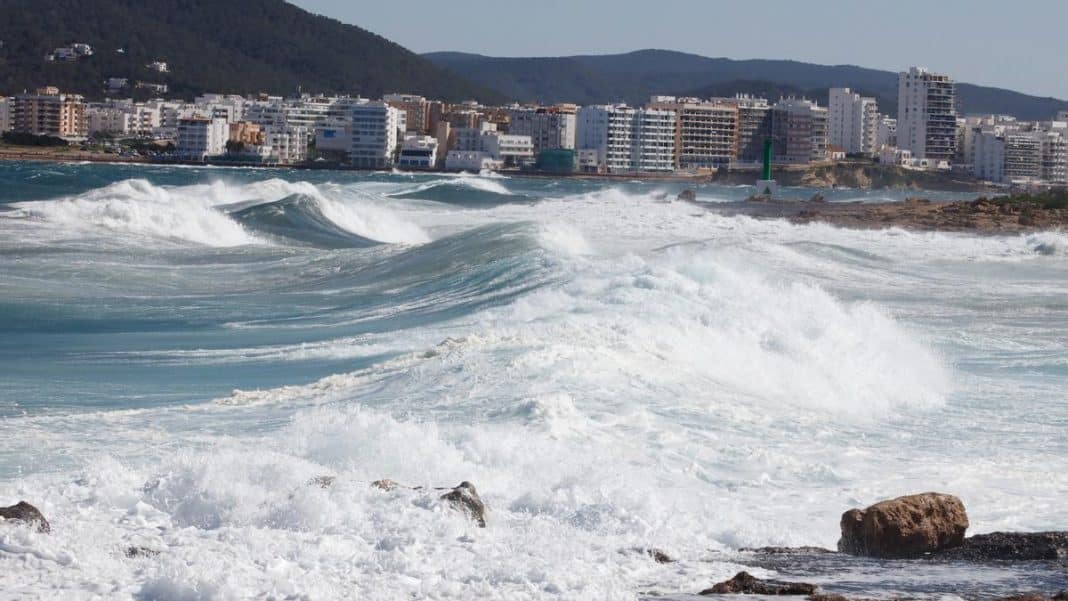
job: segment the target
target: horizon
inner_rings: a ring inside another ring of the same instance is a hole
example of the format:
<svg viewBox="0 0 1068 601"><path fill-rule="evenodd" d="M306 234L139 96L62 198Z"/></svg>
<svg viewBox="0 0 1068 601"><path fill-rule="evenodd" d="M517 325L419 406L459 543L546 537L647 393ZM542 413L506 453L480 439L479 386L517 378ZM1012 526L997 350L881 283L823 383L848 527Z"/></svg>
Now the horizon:
<svg viewBox="0 0 1068 601"><path fill-rule="evenodd" d="M537 12L508 1L457 0L456 9L433 15L435 19L411 19L411 14L370 7L353 7L337 0L291 0L300 8L371 31L416 53L455 52L502 58L533 58L623 54L645 50L663 50L738 61L757 60L786 60L828 66L850 66L897 73L911 66L925 66L960 82L1021 92L1033 96L1068 100L1068 60L1064 51L1063 23L1068 21L1068 5L1046 6L1034 0L1016 3L1016 14L1045 14L1048 18L1030 22L1014 31L998 31L999 43L990 43L989 21L1004 11L994 0L929 5L917 0L905 0L893 11L878 15L885 21L881 29L893 33L886 43L872 48L870 29L855 26L873 10L870 5L856 6L841 0L833 0L833 9L816 10L781 2L765 24L770 35L754 44L752 27L712 29L713 35L700 27L709 22L749 22L758 15L749 7L667 0L658 13L641 12L641 21L615 18L609 27L592 30L584 26L601 15L602 1L573 6L554 0L547 0ZM469 26L472 17L493 7L506 25L495 29L475 29L477 35L455 36L455 32ZM614 13L637 14L639 4L630 0L613 1ZM940 36L940 49L933 52L920 48L934 36ZM812 36L817 27L831 28L839 36ZM526 24L522 29L506 26L520 16ZM692 13L694 17L678 21L679 9ZM551 20L566 9L570 19ZM921 6L925 21L913 22ZM625 45L640 36L640 47ZM545 36L546 27L558 32L557 36Z"/></svg>

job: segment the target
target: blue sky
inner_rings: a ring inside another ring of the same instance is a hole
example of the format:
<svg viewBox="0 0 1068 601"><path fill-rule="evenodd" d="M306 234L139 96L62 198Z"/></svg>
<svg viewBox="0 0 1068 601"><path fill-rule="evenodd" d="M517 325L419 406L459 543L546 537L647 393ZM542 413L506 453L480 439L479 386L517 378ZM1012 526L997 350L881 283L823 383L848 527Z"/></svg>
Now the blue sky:
<svg viewBox="0 0 1068 601"><path fill-rule="evenodd" d="M744 58L785 58L823 64L850 64L896 71L914 64L945 72L961 81L1009 88L1033 94L1068 99L1068 0L900 0L875 2L866 0L766 0L760 3L735 0L450 0L446 2L375 2L343 0L290 0L302 8L361 26L417 52L452 50L499 56L537 56L616 53L645 48L663 48L717 57Z"/></svg>

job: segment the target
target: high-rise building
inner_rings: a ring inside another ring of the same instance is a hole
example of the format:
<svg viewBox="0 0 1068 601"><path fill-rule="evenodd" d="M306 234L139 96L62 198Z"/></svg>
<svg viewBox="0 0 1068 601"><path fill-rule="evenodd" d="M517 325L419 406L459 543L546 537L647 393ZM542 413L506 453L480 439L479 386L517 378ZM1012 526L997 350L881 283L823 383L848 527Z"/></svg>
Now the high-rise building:
<svg viewBox="0 0 1068 601"><path fill-rule="evenodd" d="M739 95L733 98L715 98L710 101L735 106L738 112L737 147L737 161L743 163L758 163L762 162L764 142L770 135L771 120L770 115L771 108L767 99L746 95Z"/></svg>
<svg viewBox="0 0 1068 601"><path fill-rule="evenodd" d="M535 153L550 149L571 149L575 148L576 118L575 110L558 107L541 107L537 108L514 108L508 110L509 118L508 134L530 136L532 141Z"/></svg>
<svg viewBox="0 0 1068 601"><path fill-rule="evenodd" d="M20 94L15 97L12 114L12 129L17 132L62 138L68 140L82 140L87 137L88 131L85 113L86 107L83 97L79 95L62 94L57 88L49 86L37 89L33 94Z"/></svg>
<svg viewBox="0 0 1068 601"><path fill-rule="evenodd" d="M577 112L576 146L580 149L597 151L599 168L610 173L673 171L675 164L675 138L676 116L675 111L652 109L636 109L621 105L582 106Z"/></svg>
<svg viewBox="0 0 1068 601"><path fill-rule="evenodd" d="M775 162L804 164L814 161L827 160L827 109L810 100L789 98L780 100L770 110L771 119L770 134L773 144L773 155Z"/></svg>
<svg viewBox="0 0 1068 601"><path fill-rule="evenodd" d="M421 134L430 134L431 103L424 97L410 94L393 93L384 95L382 99L386 104L397 109L405 114L406 131Z"/></svg>
<svg viewBox="0 0 1068 601"><path fill-rule="evenodd" d="M899 73L897 135L898 147L911 151L913 158L941 161L953 161L957 151L957 108L956 85L948 76L932 73L921 67L911 67L908 71Z"/></svg>
<svg viewBox="0 0 1068 601"><path fill-rule="evenodd" d="M701 169L726 167L737 161L738 149L739 108L734 104L715 101L704 101L694 98L682 98L654 96L647 107L654 109L674 111L676 115L676 167L683 169Z"/></svg>
<svg viewBox="0 0 1068 601"><path fill-rule="evenodd" d="M177 128L176 154L183 158L193 160L202 160L209 157L224 155L226 149L226 144L229 138L229 125L226 119L221 117L213 118L199 116L178 119Z"/></svg>
<svg viewBox="0 0 1068 601"><path fill-rule="evenodd" d="M869 97L864 97L848 88L831 88L829 92L828 123L828 135L829 143L839 146L848 154L861 154L871 156L876 152L880 117L876 100Z"/></svg>
<svg viewBox="0 0 1068 601"><path fill-rule="evenodd" d="M11 127L11 119L12 99L5 97L0 97L0 133L8 131Z"/></svg>
<svg viewBox="0 0 1068 601"><path fill-rule="evenodd" d="M365 168L387 168L393 165L399 138L398 128L400 117L398 109L381 102L371 102L351 106L351 118L352 124L350 157L353 166Z"/></svg>

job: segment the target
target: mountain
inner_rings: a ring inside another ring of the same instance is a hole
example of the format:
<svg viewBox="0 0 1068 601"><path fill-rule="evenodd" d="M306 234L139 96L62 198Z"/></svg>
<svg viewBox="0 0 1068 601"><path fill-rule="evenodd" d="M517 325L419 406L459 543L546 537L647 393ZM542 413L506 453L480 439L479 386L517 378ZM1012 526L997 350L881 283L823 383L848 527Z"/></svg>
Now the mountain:
<svg viewBox="0 0 1068 601"><path fill-rule="evenodd" d="M474 98L490 103L501 99L496 93L479 87L388 40L360 28L310 13L280 0L40 0L3 0L0 18L0 94L10 94L44 85L55 85L64 90L99 98L105 78L118 77L168 84L172 94L188 97L203 92L288 94L298 91L359 94L374 97L390 91L412 92L450 100ZM58 47L80 42L92 45L95 53L74 63L46 63L43 56ZM161 74L149 70L145 64L158 60L168 62L171 73Z"/></svg>
<svg viewBox="0 0 1068 601"><path fill-rule="evenodd" d="M851 87L863 94L876 97L883 112L894 115L897 107L897 73L846 65L828 66L785 60L737 60L707 57L665 50L641 50L625 54L535 58L501 58L454 52L429 53L424 56L441 67L447 68L476 83L490 88L515 101L595 103L624 101L633 104L642 104L653 94L697 96L729 96L739 92L764 94L775 100L779 95L803 94L826 104L829 87ZM1009 90L959 83L958 92L963 113L1011 114L1023 119L1050 119L1059 110L1068 109L1068 101L1032 96Z"/></svg>

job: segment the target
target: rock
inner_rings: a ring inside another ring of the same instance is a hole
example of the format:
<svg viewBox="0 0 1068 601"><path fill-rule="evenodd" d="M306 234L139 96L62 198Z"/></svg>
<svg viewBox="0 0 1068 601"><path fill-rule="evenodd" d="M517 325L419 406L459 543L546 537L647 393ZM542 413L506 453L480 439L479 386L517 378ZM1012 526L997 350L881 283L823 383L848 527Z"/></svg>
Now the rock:
<svg viewBox="0 0 1068 601"><path fill-rule="evenodd" d="M388 492L394 490L400 486L398 483L390 479L382 479L371 482L371 486Z"/></svg>
<svg viewBox="0 0 1068 601"><path fill-rule="evenodd" d="M743 552L765 555L801 555L832 554L836 552L834 551L820 547L807 546L795 547L784 547L768 546L770 547L750 548L743 548L738 551Z"/></svg>
<svg viewBox="0 0 1068 601"><path fill-rule="evenodd" d="M818 192L816 192L810 197L809 202L816 203L821 203L826 202L825 196Z"/></svg>
<svg viewBox="0 0 1068 601"><path fill-rule="evenodd" d="M38 532L46 533L50 532L50 525L41 512L34 506L24 501L21 501L15 505L8 507L0 507L0 517L7 521L23 522L29 525L36 524L36 528Z"/></svg>
<svg viewBox="0 0 1068 601"><path fill-rule="evenodd" d="M329 488L336 480L336 476L322 475L313 478L308 481L308 485L314 486L318 486L324 489Z"/></svg>
<svg viewBox="0 0 1068 601"><path fill-rule="evenodd" d="M806 601L850 601L848 598L838 594L832 594L819 593L808 596Z"/></svg>
<svg viewBox="0 0 1068 601"><path fill-rule="evenodd" d="M1068 532L1010 533L1004 531L967 537L961 546L938 553L936 558L955 559L974 561L1005 560L1026 561L1056 560L1068 557Z"/></svg>
<svg viewBox="0 0 1068 601"><path fill-rule="evenodd" d="M1068 590L1062 591L1053 596L1052 599L1054 601L1068 601Z"/></svg>
<svg viewBox="0 0 1068 601"><path fill-rule="evenodd" d="M996 601L1048 601L1050 599L1043 595L1034 593L1028 593L1024 594L1019 594L1000 598Z"/></svg>
<svg viewBox="0 0 1068 601"><path fill-rule="evenodd" d="M663 564L674 563L676 560L671 557L665 552L659 549L651 548L642 550L657 563Z"/></svg>
<svg viewBox="0 0 1068 601"><path fill-rule="evenodd" d="M757 578L744 571L738 573L731 579L717 584L699 593L699 595L706 596L720 594L748 594L771 595L808 595L816 593L816 586L812 584L763 580Z"/></svg>
<svg viewBox="0 0 1068 601"><path fill-rule="evenodd" d="M128 558L141 558L154 557L159 555L160 551L141 546L129 546L124 551L124 556Z"/></svg>
<svg viewBox="0 0 1068 601"><path fill-rule="evenodd" d="M464 481L449 492L441 496L441 499L449 502L452 507L466 514L482 528L486 528L485 511L485 506L472 483Z"/></svg>
<svg viewBox="0 0 1068 601"><path fill-rule="evenodd" d="M677 197L678 200L687 201L696 201L697 197L696 191L692 189L685 189L678 194Z"/></svg>
<svg viewBox="0 0 1068 601"><path fill-rule="evenodd" d="M965 532L969 524L963 503L955 496L936 493L923 493L880 502L864 510L853 509L844 513L841 520L841 538L838 543L838 551L854 555L887 558L914 558L929 553L957 547L963 544Z"/></svg>

